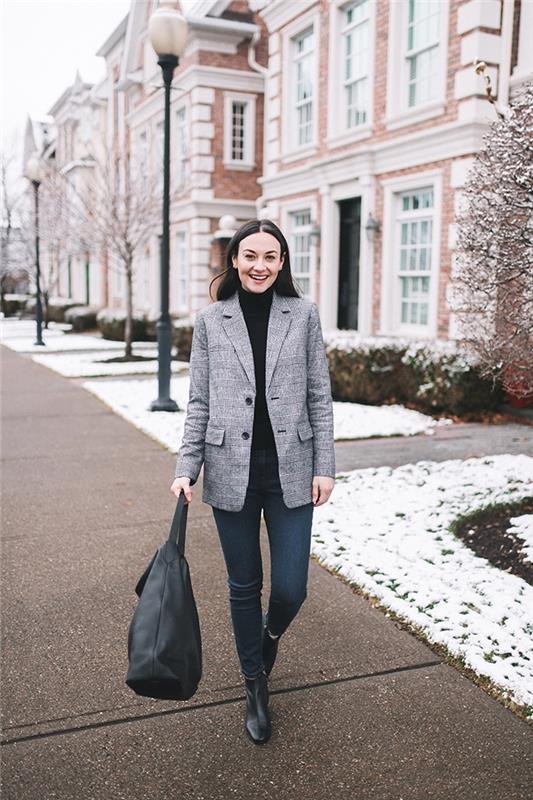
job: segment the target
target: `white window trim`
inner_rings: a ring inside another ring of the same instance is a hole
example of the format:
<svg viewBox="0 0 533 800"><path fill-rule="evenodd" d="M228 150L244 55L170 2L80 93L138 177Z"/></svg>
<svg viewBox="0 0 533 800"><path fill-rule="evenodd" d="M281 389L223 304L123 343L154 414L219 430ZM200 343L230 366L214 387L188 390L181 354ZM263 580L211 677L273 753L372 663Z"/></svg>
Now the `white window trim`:
<svg viewBox="0 0 533 800"><path fill-rule="evenodd" d="M152 260L152 254L150 244L150 240L146 240L140 248L140 259L138 263L137 270L139 266L143 273L139 276L141 280L137 282L137 303L139 308L148 311L150 307L151 274Z"/></svg>
<svg viewBox="0 0 533 800"><path fill-rule="evenodd" d="M151 135L153 143L152 156L152 174L156 176L156 187L157 191L162 191L164 178L163 169L163 161L165 141L165 122L164 117L160 117L154 121L154 125Z"/></svg>
<svg viewBox="0 0 533 800"><path fill-rule="evenodd" d="M172 262L173 270L174 274L173 287L177 290L179 278L178 269L178 257L177 239L179 235L184 234L184 248L186 253L190 253L189 240L189 233L187 228L178 227L174 229L173 234L174 250ZM186 292L187 296L182 303L178 302L178 296L176 293L176 302L174 305L177 314L188 313L189 311L190 279L190 259L187 257L186 270Z"/></svg>
<svg viewBox="0 0 533 800"><path fill-rule="evenodd" d="M443 114L446 106L446 85L448 54L449 0L437 0L441 15L440 24L441 38L439 48L438 85L437 98L409 109L405 104L407 81L403 56L407 32L407 18L408 6L407 2L397 2L397 0L389 0L388 68L387 73L387 100L385 124L387 130L392 130L417 123Z"/></svg>
<svg viewBox="0 0 533 800"><path fill-rule="evenodd" d="M434 170L381 181L383 189L383 240L381 270L381 298L379 335L412 337L433 339L437 338L438 320L438 290L440 278L440 262L442 227L442 197L443 175L442 170ZM428 297L428 322L426 326L404 324L400 323L400 300L399 287L392 269L399 247L396 209L398 200L397 195L404 191L420 188L431 184L434 193L432 259L430 277L430 289Z"/></svg>
<svg viewBox="0 0 533 800"><path fill-rule="evenodd" d="M171 131L171 164L172 168L171 182L171 186L175 192L181 194L188 189L190 180L191 137L191 133L190 104L188 100L172 109L172 119L173 127ZM182 184L177 185L177 169L176 165L177 161L175 148L177 147L177 114L184 110L185 112L185 123L187 147L184 180ZM174 158L172 153L174 147Z"/></svg>
<svg viewBox="0 0 533 800"><path fill-rule="evenodd" d="M255 132L256 110L256 94L250 94L231 92L224 92L224 166L230 169L246 171L251 171L256 167L255 158ZM231 159L232 141L232 102L242 102L246 104L245 117L245 142L244 146L245 154L245 161L235 160Z"/></svg>
<svg viewBox="0 0 533 800"><path fill-rule="evenodd" d="M136 149L134 161L134 175L132 175L135 184L145 188L147 184L150 171L150 132L148 127L144 126L136 133Z"/></svg>
<svg viewBox="0 0 533 800"><path fill-rule="evenodd" d="M290 218L291 214L300 211L309 210L312 222L317 222L317 199L315 195L309 195L280 204L280 210L281 228L287 235L286 237L289 244L289 250L291 257L293 254L291 248L291 230ZM317 264L317 260L319 249L319 244L311 239L310 264L309 278L311 290L309 298L315 302L315 291ZM296 276L293 271L293 266L291 262L291 271L295 280L297 280Z"/></svg>
<svg viewBox="0 0 533 800"><path fill-rule="evenodd" d="M283 66L282 71L282 118L281 159L285 162L293 161L310 156L318 151L318 123L320 56L320 10L314 9L309 13L300 17L283 30L282 37ZM313 27L314 39L314 61L312 123L313 133L311 142L295 148L292 138L294 126L294 110L292 102L293 50L293 39L306 31L309 27Z"/></svg>
<svg viewBox="0 0 533 800"><path fill-rule="evenodd" d="M376 0L370 0L369 29L370 46L368 79L369 83L367 121L363 124L350 129L346 128L345 121L345 106L343 101L341 114L342 122L340 126L338 106L334 99L338 97L339 88L341 83L343 60L343 51L338 45L341 34L341 22L344 8L352 4L352 0L331 0L329 15L329 41L328 90L328 123L326 143L333 148L368 138L372 135L374 102L375 67L376 13Z"/></svg>

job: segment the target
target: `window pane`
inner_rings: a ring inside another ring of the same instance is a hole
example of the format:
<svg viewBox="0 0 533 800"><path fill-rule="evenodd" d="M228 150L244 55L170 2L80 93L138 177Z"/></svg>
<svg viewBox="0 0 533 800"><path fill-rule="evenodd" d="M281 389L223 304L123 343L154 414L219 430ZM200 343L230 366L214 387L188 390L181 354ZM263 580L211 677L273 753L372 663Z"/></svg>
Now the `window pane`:
<svg viewBox="0 0 533 800"><path fill-rule="evenodd" d="M344 43L343 48L344 58L343 73L345 108L345 126L349 129L366 122L368 102L367 94L368 88L369 54L369 9L368 0L363 1L346 10L345 25L343 32Z"/></svg>
<svg viewBox="0 0 533 800"><path fill-rule="evenodd" d="M398 299L401 324L418 325L427 325L429 313L429 297L431 274L433 218L430 216L434 201L433 187L425 187L401 193L397 201L399 232L399 253L397 259L397 273L400 281Z"/></svg>
<svg viewBox="0 0 533 800"><path fill-rule="evenodd" d="M231 152L231 159L234 161L245 161L245 128L246 102L236 101L232 101L232 129Z"/></svg>
<svg viewBox="0 0 533 800"><path fill-rule="evenodd" d="M293 40L295 45L294 58L294 98L296 117L296 131L295 140L298 145L302 145L312 141L313 87L314 59L313 55L314 37L313 30L310 30Z"/></svg>
<svg viewBox="0 0 533 800"><path fill-rule="evenodd" d="M304 209L290 214L290 238L291 264L293 272L299 286L306 295L310 292L311 248L311 213L309 209Z"/></svg>
<svg viewBox="0 0 533 800"><path fill-rule="evenodd" d="M440 2L425 2L421 0L410 0L409 5L406 49L408 81L408 102L409 106L431 101L436 95L437 89L438 63L438 53L440 30Z"/></svg>

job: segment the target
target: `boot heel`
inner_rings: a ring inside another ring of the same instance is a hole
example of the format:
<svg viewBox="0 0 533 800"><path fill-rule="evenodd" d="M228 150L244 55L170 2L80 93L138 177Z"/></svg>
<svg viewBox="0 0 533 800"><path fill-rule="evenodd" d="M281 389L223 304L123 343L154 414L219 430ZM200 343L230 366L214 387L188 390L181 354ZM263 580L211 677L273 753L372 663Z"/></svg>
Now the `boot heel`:
<svg viewBox="0 0 533 800"><path fill-rule="evenodd" d="M246 709L245 730L254 743L259 744L267 743L271 735L271 723L268 710L268 682L266 672L262 671L259 675L254 678L249 678L245 677Z"/></svg>

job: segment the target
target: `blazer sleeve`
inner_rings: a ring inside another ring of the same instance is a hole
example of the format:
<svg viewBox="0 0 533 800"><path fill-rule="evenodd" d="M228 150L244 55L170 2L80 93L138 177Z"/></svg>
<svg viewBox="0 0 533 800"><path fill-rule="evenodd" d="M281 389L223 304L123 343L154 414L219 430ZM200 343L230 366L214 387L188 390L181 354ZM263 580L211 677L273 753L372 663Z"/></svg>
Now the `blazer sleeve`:
<svg viewBox="0 0 533 800"><path fill-rule="evenodd" d="M205 446L205 434L209 416L209 362L206 326L202 314L198 313L195 321L192 340L189 373L190 382L189 395L183 433L182 443L178 451L175 472L175 477L185 476L191 478L190 485L196 483L204 460Z"/></svg>
<svg viewBox="0 0 533 800"><path fill-rule="evenodd" d="M307 386L307 403L309 418L313 431L314 475L335 477L334 424L330 375L317 304L313 302L310 312L307 345L307 365L308 369Z"/></svg>

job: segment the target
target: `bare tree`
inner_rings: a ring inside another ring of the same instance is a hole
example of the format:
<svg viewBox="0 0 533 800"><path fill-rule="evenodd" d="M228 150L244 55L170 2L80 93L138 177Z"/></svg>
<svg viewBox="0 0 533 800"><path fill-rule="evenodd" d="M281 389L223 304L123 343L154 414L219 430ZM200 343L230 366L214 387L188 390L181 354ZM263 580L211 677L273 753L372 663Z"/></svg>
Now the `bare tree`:
<svg viewBox="0 0 533 800"><path fill-rule="evenodd" d="M476 358L480 373L486 377L501 381L503 388L518 397L527 397L533 393L533 145L531 134L533 127L533 83L528 83L484 136L484 146L477 155L464 189L464 204L456 218L458 232L456 249L457 259L454 271L450 307L458 316L460 328L460 341Z"/></svg>
<svg viewBox="0 0 533 800"><path fill-rule="evenodd" d="M160 221L160 204L156 183L142 168L131 170L128 162L117 162L112 151L104 146L97 149L104 153L102 157L91 154L86 160L89 178L78 187L67 174L64 178L69 186L67 191L71 241L75 240L79 251L100 251L107 260L107 267L110 272L121 273L125 278L125 358L132 358L132 337L133 293L136 259L141 247L158 228Z"/></svg>
<svg viewBox="0 0 533 800"><path fill-rule="evenodd" d="M52 161L47 163L44 178L39 187L39 231L41 254L40 284L43 307L43 320L46 328L50 319L50 300L59 290L61 250L71 247L70 238L71 221L65 197L65 183ZM22 237L28 259L31 264L35 257L35 232L34 191L32 185L27 185L20 213ZM30 277L34 289L35 276L32 270Z"/></svg>
<svg viewBox="0 0 533 800"><path fill-rule="evenodd" d="M8 285L23 277L29 277L28 266L33 262L26 260L25 248L21 244L20 210L25 188L17 180L19 170L14 145L0 152L0 193L1 197L0 236L0 296L1 310L5 312L4 298Z"/></svg>

